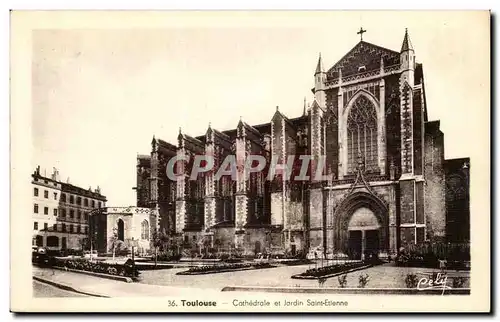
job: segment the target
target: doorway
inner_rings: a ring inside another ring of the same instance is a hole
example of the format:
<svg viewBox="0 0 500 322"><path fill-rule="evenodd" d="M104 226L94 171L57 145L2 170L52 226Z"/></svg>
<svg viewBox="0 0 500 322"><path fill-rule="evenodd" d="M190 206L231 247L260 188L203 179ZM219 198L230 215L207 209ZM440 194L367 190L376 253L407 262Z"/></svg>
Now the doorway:
<svg viewBox="0 0 500 322"><path fill-rule="evenodd" d="M362 231L358 230L352 230L348 232L350 233L349 234L348 255L350 259L359 260L361 260L362 248Z"/></svg>
<svg viewBox="0 0 500 322"><path fill-rule="evenodd" d="M368 230L366 231L365 232L365 258L368 259L374 257L378 257L379 247L379 231L377 230Z"/></svg>
<svg viewBox="0 0 500 322"><path fill-rule="evenodd" d="M381 226L377 218L371 209L364 207L359 207L352 215L349 221L348 230L349 230L348 255L351 259L360 260L369 259L374 256L378 256L380 242L379 237L380 228Z"/></svg>
<svg viewBox="0 0 500 322"><path fill-rule="evenodd" d="M254 247L255 254L259 254L261 251L261 243L258 241L256 241L255 244L255 249Z"/></svg>

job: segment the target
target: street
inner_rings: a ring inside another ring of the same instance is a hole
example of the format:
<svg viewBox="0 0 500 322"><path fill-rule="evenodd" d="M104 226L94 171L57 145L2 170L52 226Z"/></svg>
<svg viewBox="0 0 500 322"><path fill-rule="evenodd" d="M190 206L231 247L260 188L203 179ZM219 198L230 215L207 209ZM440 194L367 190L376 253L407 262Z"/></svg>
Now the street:
<svg viewBox="0 0 500 322"><path fill-rule="evenodd" d="M33 280L33 297L88 297L85 295L64 290L63 290L47 284Z"/></svg>

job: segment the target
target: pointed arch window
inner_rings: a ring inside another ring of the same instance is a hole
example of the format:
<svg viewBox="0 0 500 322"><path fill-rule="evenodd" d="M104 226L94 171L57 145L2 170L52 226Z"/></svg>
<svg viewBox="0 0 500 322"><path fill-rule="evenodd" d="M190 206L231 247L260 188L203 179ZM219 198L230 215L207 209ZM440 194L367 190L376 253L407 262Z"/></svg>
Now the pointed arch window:
<svg viewBox="0 0 500 322"><path fill-rule="evenodd" d="M141 239L145 240L149 240L149 224L147 220L143 220L141 224Z"/></svg>
<svg viewBox="0 0 500 322"><path fill-rule="evenodd" d="M365 96L361 95L355 101L349 113L347 121L348 156L348 172L352 173L356 171L358 160L358 155L361 155L364 161L365 170L368 172L374 172L378 171L377 128L377 116L374 104Z"/></svg>

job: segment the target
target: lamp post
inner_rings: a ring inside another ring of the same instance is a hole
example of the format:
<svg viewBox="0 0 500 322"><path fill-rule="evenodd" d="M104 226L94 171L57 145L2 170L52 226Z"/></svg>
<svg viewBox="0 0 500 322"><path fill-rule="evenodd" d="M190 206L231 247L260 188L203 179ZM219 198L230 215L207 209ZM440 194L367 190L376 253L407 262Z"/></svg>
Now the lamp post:
<svg viewBox="0 0 500 322"><path fill-rule="evenodd" d="M113 252L112 257L114 263L115 259L115 256L116 244L118 240L117 231L118 230L117 227L113 227Z"/></svg>

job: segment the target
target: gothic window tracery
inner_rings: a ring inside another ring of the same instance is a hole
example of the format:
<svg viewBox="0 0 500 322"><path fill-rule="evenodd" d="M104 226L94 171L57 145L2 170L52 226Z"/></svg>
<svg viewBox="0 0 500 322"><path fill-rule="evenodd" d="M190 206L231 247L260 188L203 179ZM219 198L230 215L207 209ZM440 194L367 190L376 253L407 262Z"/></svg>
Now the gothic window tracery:
<svg viewBox="0 0 500 322"><path fill-rule="evenodd" d="M371 101L365 96L361 95L355 101L349 113L347 121L348 151L348 172L352 173L356 171L358 156L360 154L364 161L364 167L367 172L372 172L378 170L378 164L377 160L378 156L377 147L377 116L375 107Z"/></svg>

